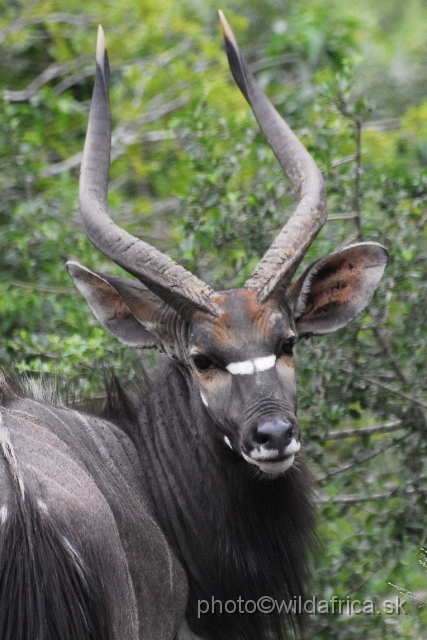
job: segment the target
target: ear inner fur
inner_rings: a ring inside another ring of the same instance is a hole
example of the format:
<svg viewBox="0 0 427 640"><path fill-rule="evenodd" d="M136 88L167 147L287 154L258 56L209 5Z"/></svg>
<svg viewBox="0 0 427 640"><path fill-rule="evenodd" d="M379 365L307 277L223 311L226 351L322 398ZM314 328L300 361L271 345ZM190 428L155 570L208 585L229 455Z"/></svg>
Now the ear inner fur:
<svg viewBox="0 0 427 640"><path fill-rule="evenodd" d="M332 332L351 322L368 304L382 276L388 260L388 251L378 243L361 243L346 248L323 258L312 264L290 289L289 294L294 303L295 321L299 335L319 335Z"/></svg>

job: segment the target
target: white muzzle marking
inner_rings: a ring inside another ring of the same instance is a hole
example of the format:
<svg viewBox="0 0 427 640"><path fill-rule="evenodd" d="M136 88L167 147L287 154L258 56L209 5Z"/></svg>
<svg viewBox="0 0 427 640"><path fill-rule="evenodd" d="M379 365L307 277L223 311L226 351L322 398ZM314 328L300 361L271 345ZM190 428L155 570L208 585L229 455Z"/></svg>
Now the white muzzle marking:
<svg viewBox="0 0 427 640"><path fill-rule="evenodd" d="M276 475L283 473L293 465L296 454L300 449L301 445L294 437L284 451L284 458L277 460L280 451L273 449L266 449L262 447L252 450L249 456L242 452L242 456L246 461L259 467L260 470L267 474Z"/></svg>

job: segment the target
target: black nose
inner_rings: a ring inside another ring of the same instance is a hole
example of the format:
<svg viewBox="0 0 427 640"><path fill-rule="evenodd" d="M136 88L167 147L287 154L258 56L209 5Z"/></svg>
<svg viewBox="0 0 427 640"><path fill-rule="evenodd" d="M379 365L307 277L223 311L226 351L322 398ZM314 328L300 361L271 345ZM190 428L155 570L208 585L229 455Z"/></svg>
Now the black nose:
<svg viewBox="0 0 427 640"><path fill-rule="evenodd" d="M286 421L280 420L279 420L265 422L258 426L254 435L254 440L257 445L262 445L264 448L282 450L287 447L296 435L297 428Z"/></svg>

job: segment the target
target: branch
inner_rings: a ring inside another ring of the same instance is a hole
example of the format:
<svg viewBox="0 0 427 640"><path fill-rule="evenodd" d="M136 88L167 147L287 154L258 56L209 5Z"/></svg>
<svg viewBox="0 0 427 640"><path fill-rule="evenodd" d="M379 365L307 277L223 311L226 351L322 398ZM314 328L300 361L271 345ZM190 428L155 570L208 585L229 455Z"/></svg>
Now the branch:
<svg viewBox="0 0 427 640"><path fill-rule="evenodd" d="M364 122L362 125L362 129L365 131L386 131L402 127L402 118L392 118L390 119L384 119L376 121Z"/></svg>
<svg viewBox="0 0 427 640"><path fill-rule="evenodd" d="M355 161L357 159L357 155L356 153L344 157L336 161L331 163L330 166L331 168L335 168Z"/></svg>
<svg viewBox="0 0 427 640"><path fill-rule="evenodd" d="M0 31L0 45L9 36L22 30L29 25L34 25L50 23L61 23L70 24L74 26L87 26L93 23L93 21L89 16L82 14L53 13L45 16L31 16L23 18L19 18L6 28Z"/></svg>
<svg viewBox="0 0 427 640"><path fill-rule="evenodd" d="M351 244L357 239L357 232L355 231L348 236L344 238L344 240L335 247L335 251L337 252Z"/></svg>
<svg viewBox="0 0 427 640"><path fill-rule="evenodd" d="M397 431L403 428L402 420L395 420L382 425L367 427L329 431L322 437L322 441L343 439L353 437L361 437L363 436L381 433L388 433Z"/></svg>
<svg viewBox="0 0 427 640"><path fill-rule="evenodd" d="M286 53L276 56L263 58L248 65L251 72L254 73L268 68L294 62L298 62L300 58L298 54L290 53Z"/></svg>
<svg viewBox="0 0 427 640"><path fill-rule="evenodd" d="M60 294L64 294L68 295L76 293L76 289L72 288L48 287L50 286L41 285L33 283L22 282L22 281L12 279L8 281L8 285L9 284L16 287L28 289L34 291L39 291L49 293Z"/></svg>
<svg viewBox="0 0 427 640"><path fill-rule="evenodd" d="M370 378L368 377L362 376L362 379L374 385L399 396L407 400L424 409L427 409L427 404L421 400L411 395L401 391L393 388L386 384Z"/></svg>
<svg viewBox="0 0 427 640"><path fill-rule="evenodd" d="M410 380L408 379L400 365L399 361L397 359L394 355L390 344L384 330L375 323L373 328L373 332L379 344L386 354L398 377L402 383L408 386L410 385Z"/></svg>
<svg viewBox="0 0 427 640"><path fill-rule="evenodd" d="M111 162L121 156L125 151L126 147L136 142L140 136L140 126L145 123L153 122L187 104L189 100L189 96L182 96L167 103L156 109L147 112L134 122L122 124L117 127L112 134L111 145ZM51 164L41 172L41 177L48 178L79 166L82 158L83 152L81 151L63 161ZM142 135L142 140L149 142L165 139L164 134L160 136L154 132L148 132ZM170 139L174 135L170 134Z"/></svg>
<svg viewBox="0 0 427 640"><path fill-rule="evenodd" d="M42 178L48 178L79 166L81 163L83 153L82 151L77 153L63 161L51 164L43 170L40 174Z"/></svg>
<svg viewBox="0 0 427 640"><path fill-rule="evenodd" d="M361 157L362 153L361 148L361 143L362 121L360 117L355 117L354 122L356 130L356 142L355 165L354 195L353 205L355 216L355 222L357 230L357 237L360 242L363 240L363 232L362 227L360 206L361 192L360 180L361 176Z"/></svg>
<svg viewBox="0 0 427 640"><path fill-rule="evenodd" d="M77 72L66 78L65 78L54 87L53 90L56 95L59 95L75 85L80 83L85 80L89 77L93 76L94 72L93 64L90 64Z"/></svg>
<svg viewBox="0 0 427 640"><path fill-rule="evenodd" d="M373 500L385 500L389 499L397 494L414 495L423 495L427 494L427 488L419 489L409 488L401 489L397 487L389 492L369 494L356 494L344 496L345 495L338 495L331 499L324 496L319 496L317 500L321 503L348 504L354 504L366 502Z"/></svg>
<svg viewBox="0 0 427 640"><path fill-rule="evenodd" d="M354 161L355 165L354 191L353 196L353 206L354 218L357 231L357 239L360 243L363 239L363 234L360 208L361 194L361 187L360 183L361 173L361 158L362 154L361 145L362 123L361 117L349 111L345 103L344 97L341 94L336 97L335 102L337 108L341 115L351 120L353 124L355 132L355 138L356 150L354 154L343 159L346 162Z"/></svg>
<svg viewBox="0 0 427 640"><path fill-rule="evenodd" d="M417 224L416 227L417 232L418 232L422 231L424 227L427 222L427 212L425 212Z"/></svg>
<svg viewBox="0 0 427 640"><path fill-rule="evenodd" d="M327 222L328 222L336 220L350 220L355 219L359 217L359 214L356 212L352 213L334 214L332 214L328 215Z"/></svg>
<svg viewBox="0 0 427 640"><path fill-rule="evenodd" d="M150 212L143 215L143 217L132 210L128 213L124 213L121 210L120 223L122 227L145 224L149 222L158 222L160 217L164 216L177 214L179 212L181 201L178 197L171 196L163 199L151 202ZM146 235L146 230L144 228L144 240L148 237ZM165 240L165 236L164 232L160 239ZM138 229L134 232L138 235Z"/></svg>
<svg viewBox="0 0 427 640"><path fill-rule="evenodd" d="M374 458L383 453L394 446L407 437L406 433L401 436L393 440L388 444L365 456L356 457L354 461L316 479L317 484L325 480L336 476L349 470Z"/></svg>
<svg viewBox="0 0 427 640"><path fill-rule="evenodd" d="M3 93L4 100L8 102L24 102L29 100L41 87L49 82L53 79L68 73L89 60L89 56L85 55L65 63L53 63L31 82L25 89L17 91L9 90L5 90ZM91 72L93 75L93 64L91 67Z"/></svg>

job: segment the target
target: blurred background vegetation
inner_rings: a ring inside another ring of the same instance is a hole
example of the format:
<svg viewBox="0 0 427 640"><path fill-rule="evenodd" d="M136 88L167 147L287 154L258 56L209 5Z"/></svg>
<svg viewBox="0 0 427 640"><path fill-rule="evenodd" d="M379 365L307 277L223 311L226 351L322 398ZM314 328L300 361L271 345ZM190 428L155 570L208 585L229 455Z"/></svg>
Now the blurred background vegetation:
<svg viewBox="0 0 427 640"><path fill-rule="evenodd" d="M78 2L74 0L6 0L0 7L0 361L30 376L58 377L77 401L86 394L102 396L103 370L113 367L124 379L132 380L140 360L148 370L157 360L151 352L131 354L99 327L65 273L64 262L71 257L94 269L117 272L88 242L82 231L77 200L78 174L93 81L96 26L101 21L106 33L112 69L113 138L110 195L111 214L123 226L157 246L217 288L241 286L293 208L294 196L229 74L217 19L217 4L209 0L135 0ZM391 583L427 599L427 572L420 562L427 537L427 387L425 372L427 333L427 4L421 0L358 0L225 0L222 7L260 84L315 157L326 179L330 205L330 217L305 262L352 242L371 240L386 244L392 256L386 275L368 311L349 327L331 336L298 345L297 356L301 421L306 453L317 478L322 555L315 559L313 594L322 599L337 597L381 602L400 594ZM341 640L359 638L425 638L427 615L414 596L407 596L406 615L320 616L313 621L313 638Z"/></svg>

